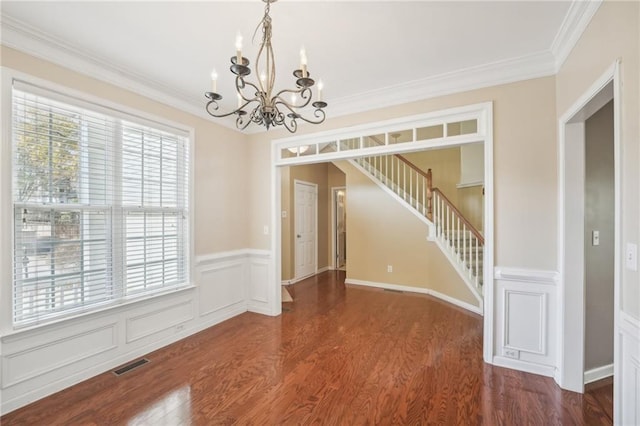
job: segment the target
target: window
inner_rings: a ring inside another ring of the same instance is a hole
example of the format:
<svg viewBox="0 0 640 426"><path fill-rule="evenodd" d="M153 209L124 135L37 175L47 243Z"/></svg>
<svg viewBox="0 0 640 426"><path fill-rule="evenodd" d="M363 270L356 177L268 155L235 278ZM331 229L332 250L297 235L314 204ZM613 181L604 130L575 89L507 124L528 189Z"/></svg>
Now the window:
<svg viewBox="0 0 640 426"><path fill-rule="evenodd" d="M19 82L14 82L12 105L14 238L13 243L13 320L15 327L45 322L52 319L178 288L189 284L189 138L185 132L130 116L120 112L68 98Z"/></svg>

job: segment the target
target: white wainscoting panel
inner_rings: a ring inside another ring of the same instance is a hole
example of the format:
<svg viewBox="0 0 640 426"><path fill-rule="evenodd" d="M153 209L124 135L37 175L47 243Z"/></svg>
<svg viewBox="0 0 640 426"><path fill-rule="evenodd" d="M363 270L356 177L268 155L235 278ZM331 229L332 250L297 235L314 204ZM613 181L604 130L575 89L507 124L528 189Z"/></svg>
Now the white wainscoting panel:
<svg viewBox="0 0 640 426"><path fill-rule="evenodd" d="M495 272L495 320L496 334L494 353L494 364L547 376L554 376L556 361L556 323L557 284L558 274L554 271L545 271L514 268L496 267Z"/></svg>
<svg viewBox="0 0 640 426"><path fill-rule="evenodd" d="M271 302L269 299L269 288L268 281L271 276L270 271L270 252L254 250L249 253L248 272L249 279L247 284L248 290L248 311L271 315Z"/></svg>
<svg viewBox="0 0 640 426"><path fill-rule="evenodd" d="M272 259L270 252L247 249L201 256L195 259L194 286L146 300L131 302L96 312L62 320L52 324L12 332L0 337L0 390L2 397L0 401L0 415L4 414L58 391L121 365L248 310L270 314L268 284Z"/></svg>
<svg viewBox="0 0 640 426"><path fill-rule="evenodd" d="M193 300L190 297L188 300L180 301L162 306L155 306L147 312L126 318L126 343L128 344L144 338L164 331L169 330L194 318Z"/></svg>
<svg viewBox="0 0 640 426"><path fill-rule="evenodd" d="M621 351L619 355L621 359L617 360L620 364L619 377L616 376L617 389L620 393L619 401L620 405L614 415L619 415L619 419L616 420L616 424L625 425L640 425L640 321L623 312L620 315L619 335Z"/></svg>
<svg viewBox="0 0 640 426"><path fill-rule="evenodd" d="M52 340L12 353L5 353L3 365L3 384L7 386L13 386L24 381L34 378L88 358L117 347L116 334L116 323L112 323L69 336ZM74 347L73 354L68 353L68 347Z"/></svg>
<svg viewBox="0 0 640 426"><path fill-rule="evenodd" d="M232 308L238 305L244 305L244 310L246 310L245 296L246 292L245 285L245 267L246 261L244 257L229 260L212 262L210 261L200 267L200 278L199 282L200 290L200 296L199 300L201 316L215 314L226 308Z"/></svg>

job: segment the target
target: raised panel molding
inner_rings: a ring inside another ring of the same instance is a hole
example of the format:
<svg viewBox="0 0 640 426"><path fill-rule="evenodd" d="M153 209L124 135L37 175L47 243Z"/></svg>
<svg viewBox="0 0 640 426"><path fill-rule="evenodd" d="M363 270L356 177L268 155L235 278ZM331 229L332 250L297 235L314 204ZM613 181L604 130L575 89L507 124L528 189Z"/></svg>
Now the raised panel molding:
<svg viewBox="0 0 640 426"><path fill-rule="evenodd" d="M545 293L523 291L504 289L504 298L503 298L505 317L506 318L503 336L503 347L542 355L546 354L546 342L547 298ZM528 327L526 326L536 324L535 328ZM529 323L527 325L521 324L520 321Z"/></svg>
<svg viewBox="0 0 640 426"><path fill-rule="evenodd" d="M131 343L138 340L177 326L186 322L194 318L192 302L192 299L165 306L161 306L156 309L146 313L127 318L126 321L126 343Z"/></svg>
<svg viewBox="0 0 640 426"><path fill-rule="evenodd" d="M117 323L112 323L107 325L88 330L27 348L16 352L3 354L2 363L2 387L6 388L18 384L99 354L117 348L116 329Z"/></svg>
<svg viewBox="0 0 640 426"><path fill-rule="evenodd" d="M498 365L547 376L554 376L556 368L557 324L557 313L556 315L558 273L553 271L499 266L494 269L496 302L495 321L497 339L495 343L493 363Z"/></svg>
<svg viewBox="0 0 640 426"><path fill-rule="evenodd" d="M236 258L234 254L233 260L228 261L224 258L220 258L216 261L207 260L208 264L199 270L199 287L200 291L199 304L200 316L208 315L233 305L240 303L244 303L246 298L245 271L246 260L241 258Z"/></svg>

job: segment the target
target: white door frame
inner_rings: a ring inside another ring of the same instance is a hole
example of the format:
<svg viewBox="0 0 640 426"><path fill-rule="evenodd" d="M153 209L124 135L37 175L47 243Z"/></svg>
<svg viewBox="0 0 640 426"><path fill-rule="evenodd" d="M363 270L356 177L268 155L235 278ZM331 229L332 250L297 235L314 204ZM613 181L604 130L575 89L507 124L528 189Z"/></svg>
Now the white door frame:
<svg viewBox="0 0 640 426"><path fill-rule="evenodd" d="M619 377L621 348L617 331L619 322L620 308L622 230L621 155L621 130L620 113L621 109L619 61L616 61L562 116L559 121L558 240L558 261L560 280L558 291L558 367L555 380L563 388L582 393L584 389L585 296L584 255L584 220L585 120L613 98L614 114L614 250L614 377ZM614 393L614 416L620 419L619 406L619 381L618 379Z"/></svg>
<svg viewBox="0 0 640 426"><path fill-rule="evenodd" d="M452 147L468 143L484 142L485 216L485 235L484 274L483 358L486 363L494 364L494 326L495 320L494 251L493 140L493 102L489 101L482 103L436 111L429 113L309 134L271 141L271 230L271 250L272 256L270 276L267 283L270 312L273 316L280 315L282 311L280 286L282 277L281 264L277 256L281 254L281 221L280 217L281 201L281 170L283 166L316 163L339 160L346 160L372 154L381 155L412 152L427 149ZM441 138L380 146L372 148L335 152L330 154L310 155L325 142L384 133L388 136L393 130L404 130L411 126L418 127L468 120L477 118L478 128L475 134L450 136L446 135ZM304 156L282 159L282 152L289 153L288 148L310 145Z"/></svg>
<svg viewBox="0 0 640 426"><path fill-rule="evenodd" d="M305 181L297 179L294 179L294 195L293 200L294 222L294 233L293 231L294 239L294 247L292 247L294 255L293 257L294 261L294 277L292 282L295 282L312 275L318 272L318 185L315 183ZM314 262L314 269L313 273L302 276L298 276L297 265L297 256L296 235L297 231L296 226L297 216L298 212L296 211L297 201L297 191L296 189L298 185L303 185L313 187L315 192L314 203L314 228L315 226L314 235L314 245L315 249Z"/></svg>
<svg viewBox="0 0 640 426"><path fill-rule="evenodd" d="M335 195L336 191L340 190L344 190L346 194L346 186L338 186L330 188L331 194L331 224L332 246L332 267L335 271L338 267L336 263L337 256L336 237L336 231L337 233L336 224L337 219L336 214L336 199Z"/></svg>

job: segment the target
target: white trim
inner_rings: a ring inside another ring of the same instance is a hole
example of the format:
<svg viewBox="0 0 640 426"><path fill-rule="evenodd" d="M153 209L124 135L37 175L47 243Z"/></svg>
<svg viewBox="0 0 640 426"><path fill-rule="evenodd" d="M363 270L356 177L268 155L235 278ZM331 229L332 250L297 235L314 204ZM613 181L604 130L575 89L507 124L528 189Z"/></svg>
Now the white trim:
<svg viewBox="0 0 640 426"><path fill-rule="evenodd" d="M456 188L459 189L471 187L482 186L484 185L484 181L472 181L474 182L470 182L460 183L456 184Z"/></svg>
<svg viewBox="0 0 640 426"><path fill-rule="evenodd" d="M554 285L558 284L559 279L559 275L557 271L538 270L530 269L504 267L496 266L494 270L494 276L496 280L501 280L532 283Z"/></svg>
<svg viewBox="0 0 640 426"><path fill-rule="evenodd" d="M364 149L348 151L331 155L291 158L286 161L280 160L280 150L284 148L369 134L387 133L395 129L407 128L417 124L430 125L476 118L478 122L478 130L476 134L450 138L450 145L474 142L484 142L484 161L485 201L484 205L485 225L485 252L483 258L483 277L484 306L481 310L484 314L483 339L483 360L492 364L494 352L494 286L493 279L494 245L493 158L493 101L481 103L388 120L281 139L271 140L271 177L270 188L273 195L271 202L271 219L272 229L271 248L274 255L273 277L270 281L270 291L275 292L282 280L280 260L281 242L281 222L280 217L281 195L281 166L346 159L371 153ZM386 145L375 149L377 154L390 154L437 147L438 139L419 143ZM274 299L277 303L272 304L273 315L279 315L281 311L280 299ZM402 145L414 145L408 148Z"/></svg>
<svg viewBox="0 0 640 426"><path fill-rule="evenodd" d="M137 74L128 69L121 68L114 65L112 61L97 56L92 52L76 48L55 37L19 20L11 17L3 13L0 18L3 30L2 35L2 44L6 46L73 71L110 84L204 119L212 121L212 117L207 114L204 108L205 100L202 96L202 104L197 104L193 101L194 96L152 79L145 75ZM228 128L236 130L234 121L217 119L216 123Z"/></svg>
<svg viewBox="0 0 640 426"><path fill-rule="evenodd" d="M495 356L493 359L493 364L500 367L504 367L529 373L550 377L554 377L555 373L555 367L521 360L509 358L502 356Z"/></svg>
<svg viewBox="0 0 640 426"><path fill-rule="evenodd" d="M597 95L608 85L613 83L614 127L614 191L615 195L614 220L614 330L619 330L621 311L622 237L621 230L622 195L621 186L622 182L621 133L621 87L620 60L616 60L574 103L560 118L558 124L559 138L558 161L558 257L559 279L558 297L557 370L555 378L560 387L583 393L584 383L584 312L584 279L577 281L575 277L570 278L565 275L570 266L571 270L582 271L584 267L584 254L577 262L582 264L567 264L567 244L565 240L571 241L572 237L567 235L567 225L565 221L567 198L566 188L567 184L566 170L569 158L567 144L569 137L570 126L584 126L585 117L581 116L577 124L573 119L594 99L601 102ZM620 375L621 344L619 333L614 332L614 376ZM614 384L614 418L621 418L621 381ZM584 144L584 135L582 131L581 142L574 139L574 143Z"/></svg>
<svg viewBox="0 0 640 426"><path fill-rule="evenodd" d="M368 281L348 278L345 279L345 284L357 285L376 288L398 291L415 293L429 295L451 304L482 316L482 309L479 307L444 294L431 289L401 285Z"/></svg>
<svg viewBox="0 0 640 426"><path fill-rule="evenodd" d="M555 58L555 72L558 72L561 67L564 63L602 3L602 0L592 0L588 1L572 1L568 11L551 45L550 50Z"/></svg>
<svg viewBox="0 0 640 426"><path fill-rule="evenodd" d="M612 363L607 365L599 367L594 368L584 372L584 385L613 376L614 372L614 364Z"/></svg>
<svg viewBox="0 0 640 426"><path fill-rule="evenodd" d="M359 93L355 95L335 99L331 101L331 117L335 117L413 102L473 90L521 81L536 78L550 76L556 73L556 60L549 50L467 68L374 90ZM375 102L370 101L375 98Z"/></svg>
<svg viewBox="0 0 640 426"><path fill-rule="evenodd" d="M331 116L335 117L380 108L471 90L535 78L553 75L557 69L557 59L550 50L535 53L458 70L337 99L331 101ZM200 98L130 70L115 66L113 62L92 52L77 48L62 40L3 13L1 17L1 22L3 30L2 43L9 47L91 77L109 83L202 118L212 120L204 110L204 98L200 104L196 101ZM214 121L223 126L236 130L234 121L230 119ZM257 133L265 130L253 127L248 133ZM376 98L375 104L366 100Z"/></svg>

